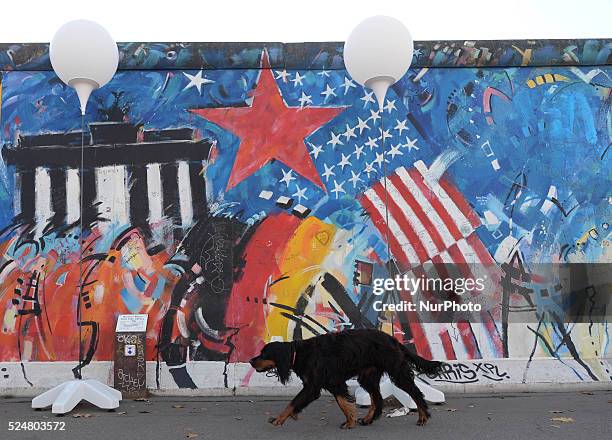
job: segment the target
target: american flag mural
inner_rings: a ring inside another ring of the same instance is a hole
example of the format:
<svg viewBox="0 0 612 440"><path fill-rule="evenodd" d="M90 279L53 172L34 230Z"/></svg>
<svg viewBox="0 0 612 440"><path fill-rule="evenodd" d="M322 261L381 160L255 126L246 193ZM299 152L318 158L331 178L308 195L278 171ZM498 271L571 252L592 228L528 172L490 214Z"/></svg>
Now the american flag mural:
<svg viewBox="0 0 612 440"><path fill-rule="evenodd" d="M360 200L382 236L387 238L393 255L397 257L399 269L411 277L424 275L423 267L432 263L439 271L447 265L455 265L463 269L465 278L475 277L470 271L469 266L493 270L493 260L474 231L480 224L479 218L456 188L446 179L436 175L421 161L417 161L409 171L402 167L397 168L393 174L377 182L361 196ZM439 358L456 359L458 352L469 358L481 357L481 350L472 333L473 327L482 325L493 343L493 350L486 353L488 357L501 354L501 341L492 317L485 317L483 323L471 324L467 322L440 325L431 323L418 324L418 317L414 313L411 317L413 331L426 337L416 339L423 342L417 345L418 351ZM440 278L448 277L448 273L437 273ZM449 334L458 334L461 338L451 338ZM491 295L499 300L499 295ZM483 349L489 345L485 343Z"/></svg>

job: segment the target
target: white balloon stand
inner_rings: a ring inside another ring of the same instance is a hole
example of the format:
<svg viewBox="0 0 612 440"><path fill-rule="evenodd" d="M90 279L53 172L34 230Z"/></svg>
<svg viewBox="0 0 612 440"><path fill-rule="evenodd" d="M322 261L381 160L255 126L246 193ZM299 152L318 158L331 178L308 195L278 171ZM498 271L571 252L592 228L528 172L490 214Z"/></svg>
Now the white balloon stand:
<svg viewBox="0 0 612 440"><path fill-rule="evenodd" d="M64 414L70 412L80 401L84 400L102 409L114 409L118 407L122 397L120 392L94 379L75 379L61 384L51 389L36 397L32 401L32 409L40 409L52 406L52 413L57 414Z"/></svg>
<svg viewBox="0 0 612 440"><path fill-rule="evenodd" d="M394 385L386 374L381 380L380 385L380 390L383 400L393 395L406 409L417 409L416 404L409 394ZM423 392L425 400L431 403L437 404L446 402L444 393L434 388L417 378L415 378L415 383L419 389ZM356 404L362 406L369 406L371 402L369 393L359 386L357 381L349 381L350 385L358 385L355 392Z"/></svg>
<svg viewBox="0 0 612 440"><path fill-rule="evenodd" d="M111 80L117 69L119 57L117 45L106 29L94 22L87 20L74 20L65 24L56 32L49 46L49 58L54 71L63 82L76 90L80 103L82 132L81 141L81 176L83 175L84 121L86 104L92 91L104 85ZM102 409L116 409L122 397L120 392L94 379L75 379L61 384L32 399L32 409L39 409L52 406L52 413L63 414L71 411L80 401L85 400ZM80 231L79 244L82 240L84 204L81 196L80 205ZM78 302L77 323L81 323L81 298L79 293ZM79 362L82 366L81 345L79 345ZM82 285L83 273L81 265L79 285ZM79 326L79 344L81 343L81 331ZM83 194L83 180L81 179L81 194ZM79 366L78 378L82 372Z"/></svg>

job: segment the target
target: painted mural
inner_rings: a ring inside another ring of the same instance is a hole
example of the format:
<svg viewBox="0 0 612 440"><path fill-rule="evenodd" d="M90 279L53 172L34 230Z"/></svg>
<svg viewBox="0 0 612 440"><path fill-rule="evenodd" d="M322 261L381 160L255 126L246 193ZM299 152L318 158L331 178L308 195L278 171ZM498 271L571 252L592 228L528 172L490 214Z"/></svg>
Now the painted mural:
<svg viewBox="0 0 612 440"><path fill-rule="evenodd" d="M39 47L11 46L2 54L2 160L0 164L0 362L75 361L79 351L78 326L82 327L86 362L112 359L116 316L125 313L149 313L147 359L167 364L178 387L196 387L185 366L186 361L222 361L226 366L252 358L271 339L293 340L348 328L379 328L392 334L424 357L458 362L433 381L471 383L480 375L502 382L507 374L494 363L499 358L554 358L578 380L609 380L609 322L567 323L559 318L554 286L544 285L532 268L535 263L611 263L612 173L609 150L612 143L612 90L611 43L602 42L530 47L516 43L488 52L473 44L416 46L414 67L389 93L380 111L371 93L355 83L342 68L338 44L293 46L291 57L274 45L212 47L195 58L196 47L174 45L122 46L122 67L111 83L94 94L82 129L75 94L45 67L45 56ZM483 297L484 310L472 319L442 324L413 312L378 312L373 309L372 279L400 274L420 275L427 263L475 264L493 280ZM79 295L84 306L77 321L76 306ZM513 321L510 316L521 313L528 318Z"/></svg>

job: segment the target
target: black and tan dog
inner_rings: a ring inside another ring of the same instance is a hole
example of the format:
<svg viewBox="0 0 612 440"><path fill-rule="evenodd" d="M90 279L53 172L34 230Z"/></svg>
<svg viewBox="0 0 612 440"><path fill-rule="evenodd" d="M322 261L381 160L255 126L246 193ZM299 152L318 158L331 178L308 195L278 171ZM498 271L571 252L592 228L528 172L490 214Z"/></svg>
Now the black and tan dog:
<svg viewBox="0 0 612 440"><path fill-rule="evenodd" d="M352 428L357 424L368 425L381 415L383 402L379 387L380 380L383 374L387 373L393 383L410 395L417 405L418 415L418 425L424 425L430 417L427 404L422 393L414 383L414 371L430 374L435 374L441 370L442 363L425 359L411 352L394 338L380 331L363 329L326 334L302 341L284 342L273 342L266 345L258 356L249 361L258 372L275 371L281 383L286 384L293 370L303 383L303 388L278 417L268 420L275 425L282 425L289 416L296 419L299 412L319 397L323 388L333 394L346 419L341 428ZM356 408L347 388L346 381L357 376L358 383L370 394L372 403L366 416L356 421Z"/></svg>

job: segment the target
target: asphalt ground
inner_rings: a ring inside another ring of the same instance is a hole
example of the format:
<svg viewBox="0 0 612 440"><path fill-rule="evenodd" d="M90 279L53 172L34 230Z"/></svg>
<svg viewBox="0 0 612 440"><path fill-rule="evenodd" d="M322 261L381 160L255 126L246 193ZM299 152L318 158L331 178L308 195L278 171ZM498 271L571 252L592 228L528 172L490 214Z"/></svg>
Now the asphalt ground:
<svg viewBox="0 0 612 440"><path fill-rule="evenodd" d="M446 404L430 406L432 417L427 425L422 427L416 425L416 413L390 418L385 416L398 407L391 401L386 402L384 416L369 426L358 426L347 431L338 428L345 419L333 398L324 396L309 406L300 416L298 421L288 419L284 426L276 427L267 422L268 418L277 414L289 403L287 398L257 397L153 397L144 401L123 400L119 408L113 411L104 411L84 403L65 416L53 415L50 410L35 411L30 408L30 398L0 398L0 439L77 439L82 440L103 439L138 439L155 440L194 439L198 440L257 439L413 439L417 440L436 439L570 439L574 440L612 438L612 391L563 393L528 393L487 396L482 394L448 396ZM365 414L368 408L359 408L359 415ZM64 430L42 430L44 427L52 428Z"/></svg>

